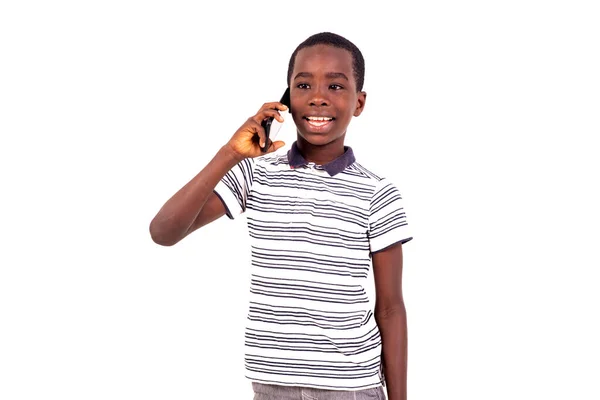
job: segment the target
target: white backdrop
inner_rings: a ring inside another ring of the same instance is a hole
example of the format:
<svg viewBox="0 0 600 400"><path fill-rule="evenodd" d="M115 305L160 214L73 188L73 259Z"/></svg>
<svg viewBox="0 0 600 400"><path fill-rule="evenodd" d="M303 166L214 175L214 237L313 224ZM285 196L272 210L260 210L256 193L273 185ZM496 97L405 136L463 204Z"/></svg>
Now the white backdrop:
<svg viewBox="0 0 600 400"><path fill-rule="evenodd" d="M318 1L252 3L124 0L98 2L54 1L4 1L0 6L0 173L2 178L0 276L0 399L249 399L253 396L243 370L243 333L249 277L245 220L219 220L171 248L156 246L149 237L148 223L166 200L201 169L235 130L265 102L278 100L285 84L288 59L297 44L313 33L332 30L357 43L366 58L366 111L350 125L347 138L362 164L396 181L404 196L415 239L405 246L404 289L409 325L409 399L600 399L598 257L598 139L600 101L599 14L592 1L422 1L383 6L383 2ZM289 145L294 139L294 127L288 123L280 136Z"/></svg>

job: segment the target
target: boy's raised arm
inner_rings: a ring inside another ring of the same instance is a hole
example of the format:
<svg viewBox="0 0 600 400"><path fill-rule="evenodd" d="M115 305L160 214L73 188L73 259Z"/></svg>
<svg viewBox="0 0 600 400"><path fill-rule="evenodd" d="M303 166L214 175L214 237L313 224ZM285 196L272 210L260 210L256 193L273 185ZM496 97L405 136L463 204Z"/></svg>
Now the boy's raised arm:
<svg viewBox="0 0 600 400"><path fill-rule="evenodd" d="M225 208L221 201L213 192L216 186L229 170L244 159L256 157L263 154L260 148L264 143L265 133L260 123L267 117L275 117L278 121L284 122L278 110L287 110L286 106L280 103L265 103L257 113L246 121L235 133L226 145L222 147L208 164L193 178L170 198L162 207L150 223L150 233L153 241L158 244L166 246L174 245L195 230L217 219L225 214ZM275 151L285 145L281 140L270 144L267 153ZM257 134L258 140L254 139Z"/></svg>

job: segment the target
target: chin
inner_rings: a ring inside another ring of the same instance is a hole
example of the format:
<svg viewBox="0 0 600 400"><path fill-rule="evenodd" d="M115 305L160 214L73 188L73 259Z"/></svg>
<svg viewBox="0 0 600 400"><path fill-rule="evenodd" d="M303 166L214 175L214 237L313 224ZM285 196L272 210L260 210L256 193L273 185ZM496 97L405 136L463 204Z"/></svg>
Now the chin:
<svg viewBox="0 0 600 400"><path fill-rule="evenodd" d="M311 133L298 133L299 137L310 144L316 146L323 146L344 139L344 135L339 136L335 137L335 136Z"/></svg>

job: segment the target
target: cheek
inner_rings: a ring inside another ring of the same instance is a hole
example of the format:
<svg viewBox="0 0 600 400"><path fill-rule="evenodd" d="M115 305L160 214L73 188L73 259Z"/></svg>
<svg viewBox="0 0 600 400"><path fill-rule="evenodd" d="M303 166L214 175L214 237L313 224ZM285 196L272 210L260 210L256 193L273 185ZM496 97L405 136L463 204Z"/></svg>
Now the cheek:
<svg viewBox="0 0 600 400"><path fill-rule="evenodd" d="M348 102L343 103L345 104L340 104L338 109L344 111L340 111L343 113L345 119L346 118L351 118L353 115L355 111L355 108L351 106Z"/></svg>
<svg viewBox="0 0 600 400"><path fill-rule="evenodd" d="M294 112L292 112L292 119L296 125L299 125L301 123L302 119L300 115Z"/></svg>
<svg viewBox="0 0 600 400"><path fill-rule="evenodd" d="M292 110L296 109L297 110L302 104L302 100L299 96L295 96L290 99L290 105Z"/></svg>

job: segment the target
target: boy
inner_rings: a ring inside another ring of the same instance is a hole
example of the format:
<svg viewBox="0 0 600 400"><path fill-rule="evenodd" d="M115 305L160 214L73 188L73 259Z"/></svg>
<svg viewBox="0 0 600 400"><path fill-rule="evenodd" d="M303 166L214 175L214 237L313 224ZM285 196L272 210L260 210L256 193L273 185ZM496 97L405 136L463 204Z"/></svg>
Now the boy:
<svg viewBox="0 0 600 400"><path fill-rule="evenodd" d="M241 126L203 170L166 202L150 224L152 239L160 245L173 245L197 229L225 215L232 219L246 211L252 249L250 302L246 332L246 370L258 400L286 398L309 399L350 399L385 398L382 385L386 385L389 400L405 400L407 341L406 314L401 291L402 244L412 239L408 230L401 197L395 186L357 163L351 148L344 145L346 130L352 118L360 115L365 106L366 94L363 90L364 60L358 48L348 40L336 34L326 32L311 36L294 50L289 65L290 111L297 128L297 139L286 154L275 154L285 143L268 141L267 154L260 152L266 138L261 122L270 116L284 122L279 112L288 108L279 102L267 103ZM372 264L376 296L374 308L364 289Z"/></svg>

